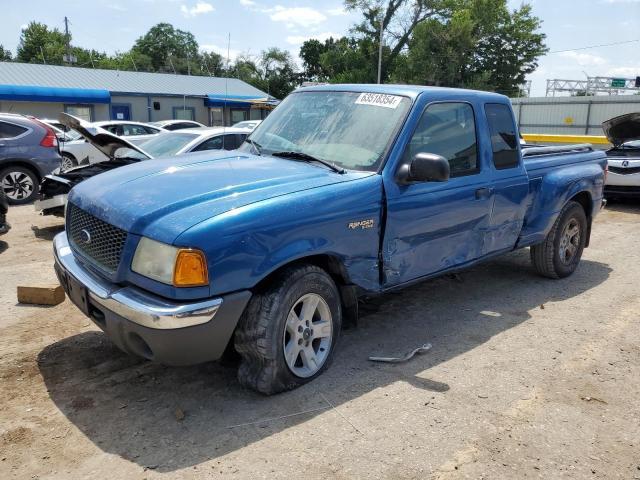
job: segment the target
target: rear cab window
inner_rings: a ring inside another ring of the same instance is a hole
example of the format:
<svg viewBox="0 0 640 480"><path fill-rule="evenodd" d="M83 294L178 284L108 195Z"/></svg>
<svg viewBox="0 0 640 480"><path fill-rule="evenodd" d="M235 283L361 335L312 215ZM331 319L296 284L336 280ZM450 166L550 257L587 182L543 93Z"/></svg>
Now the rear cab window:
<svg viewBox="0 0 640 480"><path fill-rule="evenodd" d="M489 103L485 105L485 112L490 132L493 155L493 161L495 168L499 170L504 169L514 168L519 166L520 158L518 150L519 137L511 110L507 105L495 103Z"/></svg>

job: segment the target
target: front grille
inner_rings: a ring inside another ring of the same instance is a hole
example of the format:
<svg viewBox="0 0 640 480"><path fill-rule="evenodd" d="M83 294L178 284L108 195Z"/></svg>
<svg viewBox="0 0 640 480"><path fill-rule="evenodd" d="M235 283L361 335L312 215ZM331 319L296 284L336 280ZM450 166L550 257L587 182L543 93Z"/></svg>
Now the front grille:
<svg viewBox="0 0 640 480"><path fill-rule="evenodd" d="M97 218L74 205L69 203L67 210L67 227L68 235L71 245L85 256L94 261L100 266L110 272L115 272L119 265L122 253L127 237L127 232Z"/></svg>
<svg viewBox="0 0 640 480"><path fill-rule="evenodd" d="M633 174L640 173L640 167L621 167L609 166L608 168L609 172L619 174Z"/></svg>

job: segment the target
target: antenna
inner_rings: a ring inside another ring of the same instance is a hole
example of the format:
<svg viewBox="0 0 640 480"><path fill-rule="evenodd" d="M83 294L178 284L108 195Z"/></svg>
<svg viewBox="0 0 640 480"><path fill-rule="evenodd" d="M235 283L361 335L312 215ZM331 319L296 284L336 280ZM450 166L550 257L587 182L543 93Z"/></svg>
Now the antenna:
<svg viewBox="0 0 640 480"><path fill-rule="evenodd" d="M168 58L174 74L176 74L176 71L171 59L171 56L168 57Z"/></svg>
<svg viewBox="0 0 640 480"><path fill-rule="evenodd" d="M89 54L92 67L93 68L95 69L94 60L93 62L92 54L92 50L89 50Z"/></svg>
<svg viewBox="0 0 640 480"><path fill-rule="evenodd" d="M381 3L380 10L380 20L379 43L378 60L377 83L381 85L382 56L383 52L383 46L384 24L384 10Z"/></svg>
<svg viewBox="0 0 640 480"><path fill-rule="evenodd" d="M225 99L223 105L224 105L223 110L223 150L224 148L224 143L226 128L226 115L228 96L228 78L229 74L230 54L230 41L231 35L229 31L228 35L227 58L227 73L225 76ZM230 120L231 122L231 117Z"/></svg>
<svg viewBox="0 0 640 480"><path fill-rule="evenodd" d="M38 47L40 48L41 56L42 56L43 64L47 65L46 64L46 62L44 52L42 46Z"/></svg>
<svg viewBox="0 0 640 480"><path fill-rule="evenodd" d="M129 55L129 56L131 60L134 67L134 69L137 73L137 67L134 60L133 56L130 52Z"/></svg>

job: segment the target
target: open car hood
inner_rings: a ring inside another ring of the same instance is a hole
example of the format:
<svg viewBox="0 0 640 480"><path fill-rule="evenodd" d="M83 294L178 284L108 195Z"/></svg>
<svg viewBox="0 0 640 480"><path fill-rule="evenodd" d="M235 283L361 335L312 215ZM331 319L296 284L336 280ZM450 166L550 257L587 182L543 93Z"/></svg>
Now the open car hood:
<svg viewBox="0 0 640 480"><path fill-rule="evenodd" d="M611 143L616 147L633 140L640 140L640 112L636 112L623 115L610 119L602 123L602 126L605 134Z"/></svg>
<svg viewBox="0 0 640 480"><path fill-rule="evenodd" d="M59 119L62 124L77 131L90 143L103 153L112 161L116 156L116 152L120 149L130 149L139 153L147 159L152 159L152 156L137 146L129 142L123 138L112 134L105 130L81 119L65 113L60 113Z"/></svg>

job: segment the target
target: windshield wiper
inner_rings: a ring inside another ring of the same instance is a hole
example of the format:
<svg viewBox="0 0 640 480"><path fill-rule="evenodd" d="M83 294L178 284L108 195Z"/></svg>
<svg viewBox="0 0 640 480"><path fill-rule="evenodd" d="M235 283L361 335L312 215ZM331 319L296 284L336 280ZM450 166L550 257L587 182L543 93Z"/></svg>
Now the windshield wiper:
<svg viewBox="0 0 640 480"><path fill-rule="evenodd" d="M271 152L271 155L275 157L279 157L310 162L316 162L321 164L329 168L337 173L342 174L346 173L345 169L337 166L334 164L324 160L302 152L290 151Z"/></svg>
<svg viewBox="0 0 640 480"><path fill-rule="evenodd" d="M249 138L246 138L245 141L246 142L253 146L258 155L260 156L262 155L261 151L262 147L260 144Z"/></svg>

